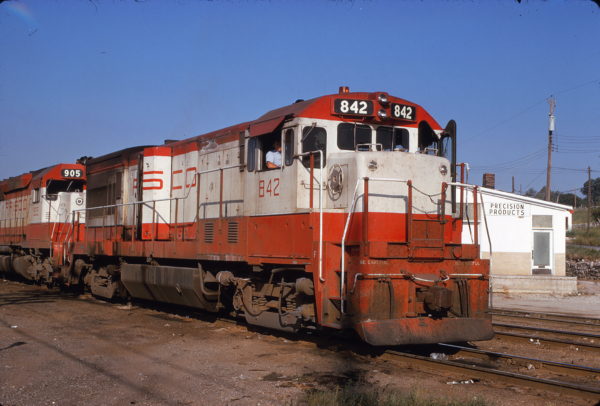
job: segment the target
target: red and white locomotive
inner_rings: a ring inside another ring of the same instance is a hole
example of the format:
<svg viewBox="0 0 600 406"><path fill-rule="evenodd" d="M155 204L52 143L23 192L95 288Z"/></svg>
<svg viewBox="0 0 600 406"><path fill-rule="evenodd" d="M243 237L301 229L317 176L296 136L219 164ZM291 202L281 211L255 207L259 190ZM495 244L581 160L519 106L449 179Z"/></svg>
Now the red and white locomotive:
<svg viewBox="0 0 600 406"><path fill-rule="evenodd" d="M51 283L68 261L67 240L72 242L74 233L82 235L83 229L74 230L75 223L80 229L85 225L85 212L79 213L79 222L74 222L72 216L74 210L85 208L85 167L80 164L60 164L0 181L0 272L14 271L29 280L47 283Z"/></svg>
<svg viewBox="0 0 600 406"><path fill-rule="evenodd" d="M36 251L40 261L53 269L54 277L67 284L86 284L95 295L108 298L127 296L234 314L252 324L291 332L306 328L354 329L364 341L376 345L448 342L489 339L493 334L487 309L489 262L479 258L479 245L461 244L464 186L456 181L456 134L453 120L444 129L420 106L383 92L351 93L343 86L339 93L302 101L269 112L256 120L181 141L167 141L164 145L131 148L85 161L86 207L72 206L57 242L51 233L49 251ZM28 254L28 232L18 241L6 236L14 232L0 224L4 269L14 268ZM277 141L282 145L282 165L275 169L268 169L264 157ZM34 218L25 209L20 218ZM62 253L60 260L55 254L57 247ZM5 191L3 204L10 200Z"/></svg>

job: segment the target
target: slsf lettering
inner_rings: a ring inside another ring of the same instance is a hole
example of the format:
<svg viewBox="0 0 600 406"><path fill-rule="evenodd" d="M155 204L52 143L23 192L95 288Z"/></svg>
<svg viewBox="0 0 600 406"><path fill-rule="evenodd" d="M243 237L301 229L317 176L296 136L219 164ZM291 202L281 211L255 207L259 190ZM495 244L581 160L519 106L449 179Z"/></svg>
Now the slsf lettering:
<svg viewBox="0 0 600 406"><path fill-rule="evenodd" d="M280 182L280 178L275 178L273 179L269 179L268 182L264 180L259 180L258 186L259 198L267 196L279 196L279 192L278 190Z"/></svg>

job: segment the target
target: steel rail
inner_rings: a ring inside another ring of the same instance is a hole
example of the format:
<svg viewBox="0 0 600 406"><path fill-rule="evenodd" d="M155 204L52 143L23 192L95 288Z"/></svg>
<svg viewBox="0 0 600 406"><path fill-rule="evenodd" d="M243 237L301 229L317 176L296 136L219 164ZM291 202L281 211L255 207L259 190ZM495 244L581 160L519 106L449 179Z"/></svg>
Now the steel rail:
<svg viewBox="0 0 600 406"><path fill-rule="evenodd" d="M539 359L512 354L502 353L467 347L451 344L446 344L440 343L439 346L448 348L458 351L452 354L453 358L457 356L474 356L481 359L486 359L493 362L499 359L511 362L516 361L522 364L536 364L540 366L545 370L559 373L571 376L574 375L589 378L593 380L600 376L600 369L579 365L559 362Z"/></svg>
<svg viewBox="0 0 600 406"><path fill-rule="evenodd" d="M567 337L572 338L582 338L592 340L600 340L600 334L596 334L588 332L584 332L561 330L542 327L522 325L503 323L496 322L492 322L492 326L504 329L522 330L531 332L536 333L549 333L553 334Z"/></svg>
<svg viewBox="0 0 600 406"><path fill-rule="evenodd" d="M577 348L577 351L582 350L600 353L600 345L591 343L577 342L557 339L555 338L542 337L531 335L495 331L494 336L502 340L517 342L522 342L533 343L537 345L544 345L553 348L565 349L563 348L572 346Z"/></svg>
<svg viewBox="0 0 600 406"><path fill-rule="evenodd" d="M585 317L573 315L553 313L547 313L501 309L492 309L488 312L493 315L528 319L533 320L539 320L566 323L588 325L594 326L595 325L600 326L600 318Z"/></svg>
<svg viewBox="0 0 600 406"><path fill-rule="evenodd" d="M480 378L488 379L495 382L500 381L510 384L515 384L521 386L526 386L547 391L551 391L596 401L600 400L600 388L597 388L565 382L542 378L480 366L470 365L454 361L438 359L407 353L391 350L386 351L386 353L392 355L396 360L400 360L412 366L417 366L432 370L436 372L442 371L454 373L466 374Z"/></svg>

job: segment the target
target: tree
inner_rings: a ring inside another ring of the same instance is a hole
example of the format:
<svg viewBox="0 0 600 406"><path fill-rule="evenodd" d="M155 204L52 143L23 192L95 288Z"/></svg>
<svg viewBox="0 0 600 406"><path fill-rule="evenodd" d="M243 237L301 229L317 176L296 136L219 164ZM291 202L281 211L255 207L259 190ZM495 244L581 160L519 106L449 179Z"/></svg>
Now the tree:
<svg viewBox="0 0 600 406"><path fill-rule="evenodd" d="M561 204L579 207L586 204L584 200L580 197L573 193L562 193L558 194L558 192L552 192L552 201L557 202Z"/></svg>
<svg viewBox="0 0 600 406"><path fill-rule="evenodd" d="M586 204L585 200L573 193L563 193L556 191L551 191L551 197L550 201L553 202L566 205L580 207ZM538 191L530 187L524 194L525 196L532 197L538 199L544 200L545 196L545 186Z"/></svg>
<svg viewBox="0 0 600 406"><path fill-rule="evenodd" d="M593 178L595 179L591 179L591 191L592 205L596 204L600 202L600 178ZM581 192L586 198L586 202L587 201L588 195L588 181L586 181L583 185Z"/></svg>

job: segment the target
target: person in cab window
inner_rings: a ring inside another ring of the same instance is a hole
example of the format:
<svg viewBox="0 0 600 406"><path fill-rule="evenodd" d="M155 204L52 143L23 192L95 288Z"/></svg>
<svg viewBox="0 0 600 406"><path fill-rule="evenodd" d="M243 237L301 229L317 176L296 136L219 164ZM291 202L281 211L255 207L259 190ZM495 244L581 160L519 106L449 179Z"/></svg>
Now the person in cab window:
<svg viewBox="0 0 600 406"><path fill-rule="evenodd" d="M273 169L280 168L282 164L281 148L281 144L279 140L276 140L273 144L273 149L267 152L266 157L266 165L268 169Z"/></svg>

